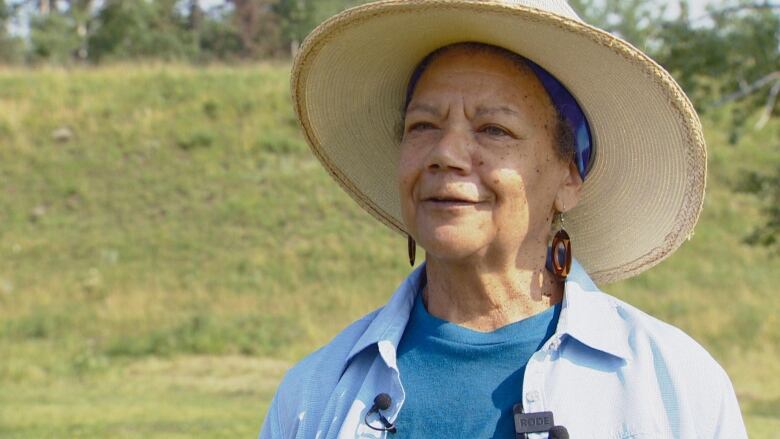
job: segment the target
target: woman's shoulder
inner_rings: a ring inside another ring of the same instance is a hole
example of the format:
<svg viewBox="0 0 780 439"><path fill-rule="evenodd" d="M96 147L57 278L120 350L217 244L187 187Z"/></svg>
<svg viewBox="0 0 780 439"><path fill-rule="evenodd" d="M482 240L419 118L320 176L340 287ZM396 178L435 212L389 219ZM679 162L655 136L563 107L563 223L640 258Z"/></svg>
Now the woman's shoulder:
<svg viewBox="0 0 780 439"><path fill-rule="evenodd" d="M626 340L630 354L629 365L652 365L656 374L679 394L713 394L713 391L719 391L727 395L733 393L733 387L725 370L711 354L696 340L683 330L615 297L602 292L596 294L601 294L614 305L615 311L625 326Z"/></svg>
<svg viewBox="0 0 780 439"><path fill-rule="evenodd" d="M343 329L329 342L306 356L288 370L284 381L301 382L298 378L308 376L314 371L320 374L324 372L338 369L339 374L352 350L376 316L383 309L380 307L353 322Z"/></svg>
<svg viewBox="0 0 780 439"><path fill-rule="evenodd" d="M692 361L705 365L715 373L720 367L706 349L683 330L652 315L602 290L592 280L580 264L572 264L571 282L567 282L564 302L570 305L574 329L581 332L588 339L609 347L616 353L624 353L630 357L652 357L658 361L662 360L672 366L688 364Z"/></svg>
<svg viewBox="0 0 780 439"><path fill-rule="evenodd" d="M670 323L664 321L616 297L602 293L610 298L615 307L616 312L625 323L628 330L629 342L636 345L633 350L637 351L644 350L656 355L667 356L684 360L695 357L709 364L717 365L714 359L706 349L696 340L682 329Z"/></svg>
<svg viewBox="0 0 780 439"><path fill-rule="evenodd" d="M361 381L355 377L366 371L374 359L370 347L375 346L380 350L382 342L397 338L405 326L421 276L424 272L422 266L407 277L385 305L367 314L340 331L329 343L308 355L287 371L278 388L269 412L273 418L289 425L301 425L296 419L306 412L304 423L309 428L314 421L322 417L327 402L333 394L346 372L352 372L351 378L343 380L345 386L352 390ZM338 391L343 393L344 389Z"/></svg>
<svg viewBox="0 0 780 439"><path fill-rule="evenodd" d="M607 352L625 359L650 357L672 363L683 363L692 360L714 366L718 366L710 354L695 340L683 330L652 315L614 296L603 291L585 276L582 275L567 283L564 299L566 317L565 322L566 329L587 344L601 348Z"/></svg>
<svg viewBox="0 0 780 439"><path fill-rule="evenodd" d="M378 308L350 324L336 335L330 342L304 357L286 372L278 389L279 396L290 395L299 395L309 392L311 388L323 390L329 386L335 386L345 366L351 352L382 308Z"/></svg>
<svg viewBox="0 0 780 439"><path fill-rule="evenodd" d="M660 395L667 410L678 413L682 422L691 424L698 437L746 437L734 389L727 372L701 344L681 329L606 293L597 293L613 304L615 312L624 325L628 358L621 372L628 381L643 388L652 387Z"/></svg>
<svg viewBox="0 0 780 439"><path fill-rule="evenodd" d="M352 323L336 335L330 342L303 358L286 372L277 389L260 434L260 438L296 436L289 430L300 428L301 414L306 413L307 420L318 419L324 407L324 402L339 382L347 361L355 346L382 308L379 308Z"/></svg>

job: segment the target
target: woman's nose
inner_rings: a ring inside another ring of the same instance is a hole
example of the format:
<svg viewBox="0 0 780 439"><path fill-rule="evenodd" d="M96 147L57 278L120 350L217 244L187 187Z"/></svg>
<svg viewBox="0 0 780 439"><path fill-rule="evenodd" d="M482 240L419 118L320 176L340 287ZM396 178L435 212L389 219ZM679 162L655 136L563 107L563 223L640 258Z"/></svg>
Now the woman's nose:
<svg viewBox="0 0 780 439"><path fill-rule="evenodd" d="M454 171L464 174L468 174L471 170L471 155L470 150L471 136L469 131L465 129L452 127L444 130L443 136L439 138L437 143L432 147L427 158L426 169L433 172L450 171Z"/></svg>

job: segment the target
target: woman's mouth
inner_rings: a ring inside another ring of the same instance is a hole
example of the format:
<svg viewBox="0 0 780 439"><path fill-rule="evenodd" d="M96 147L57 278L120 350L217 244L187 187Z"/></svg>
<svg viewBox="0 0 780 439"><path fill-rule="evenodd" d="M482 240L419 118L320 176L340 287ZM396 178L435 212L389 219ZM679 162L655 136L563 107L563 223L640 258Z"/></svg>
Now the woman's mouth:
<svg viewBox="0 0 780 439"><path fill-rule="evenodd" d="M428 205L432 207L442 208L446 208L469 207L478 204L478 201L475 201L465 198L449 196L433 196L433 197L424 198L423 202Z"/></svg>

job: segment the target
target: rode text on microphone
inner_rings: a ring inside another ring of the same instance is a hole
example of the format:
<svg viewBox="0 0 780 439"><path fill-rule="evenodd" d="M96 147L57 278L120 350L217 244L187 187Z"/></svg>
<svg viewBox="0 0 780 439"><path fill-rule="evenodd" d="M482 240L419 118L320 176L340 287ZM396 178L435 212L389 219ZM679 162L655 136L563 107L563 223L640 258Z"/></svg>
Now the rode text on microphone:
<svg viewBox="0 0 780 439"><path fill-rule="evenodd" d="M537 433L550 432L550 438L568 439L568 433L564 427L560 426L555 426L553 415L551 411L531 413L524 413L522 404L516 404L513 408L515 431L515 439L527 439L527 433Z"/></svg>

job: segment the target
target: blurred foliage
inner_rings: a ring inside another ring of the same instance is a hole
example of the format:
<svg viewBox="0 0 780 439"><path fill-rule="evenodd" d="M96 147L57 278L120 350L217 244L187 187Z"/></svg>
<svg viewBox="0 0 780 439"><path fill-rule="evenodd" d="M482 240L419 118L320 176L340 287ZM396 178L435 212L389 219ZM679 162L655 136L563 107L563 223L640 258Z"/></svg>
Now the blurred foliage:
<svg viewBox="0 0 780 439"><path fill-rule="evenodd" d="M773 173L750 170L744 171L742 177L737 186L738 190L748 193L758 195L762 202L762 209L767 218L764 225L755 229L746 238L746 242L756 245L760 245L773 248L776 257L780 248L780 213L780 181L780 163Z"/></svg>
<svg viewBox="0 0 780 439"><path fill-rule="evenodd" d="M195 36L186 29L187 18L176 9L174 0L158 0L153 2L141 1L107 0L94 17L93 28L88 40L89 56L93 61L140 59L184 60L193 58L197 52Z"/></svg>
<svg viewBox="0 0 780 439"><path fill-rule="evenodd" d="M0 0L0 63L40 63L67 64L75 62L92 63L132 59L183 60L198 62L251 60L289 56L306 36L320 21L341 10L366 1L352 0L227 0L209 3L208 9L204 9L198 0L102 0ZM6 30L11 19L28 22L29 33L25 38L8 36Z"/></svg>
<svg viewBox="0 0 780 439"><path fill-rule="evenodd" d="M569 0L569 4L574 8L583 19L590 24L608 31L632 43L642 50L647 51L652 41L652 37L657 34L661 24L665 21L668 7L668 3L648 0Z"/></svg>
<svg viewBox="0 0 780 439"><path fill-rule="evenodd" d="M32 50L30 55L33 60L47 60L55 63L66 64L71 62L80 45L80 40L75 31L75 23L69 16L58 14L47 14L33 17L30 24L30 42Z"/></svg>
<svg viewBox="0 0 780 439"><path fill-rule="evenodd" d="M770 118L776 118L780 88L780 5L761 1L740 0L709 7L705 15L691 18L688 0L677 0L677 15L670 14L670 4L641 0L570 0L571 5L579 11L586 21L623 37L647 53L669 71L684 89L702 115L718 112L725 105L730 113L726 127L729 145L737 146L747 131L763 129ZM743 175L733 181L734 189L752 194L762 201L765 222L744 235L746 243L767 246L780 254L780 241L777 237L780 220L780 183L780 164L768 170L743 169ZM772 136L764 147L780 151L780 137Z"/></svg>
<svg viewBox="0 0 780 439"><path fill-rule="evenodd" d="M7 0L0 0L0 64L17 63L22 61L24 56L22 40L9 35L8 28L9 21L13 16L13 8L7 4Z"/></svg>
<svg viewBox="0 0 780 439"><path fill-rule="evenodd" d="M662 23L663 31L658 34L658 46L651 54L676 77L701 112L707 114L726 104L730 104L731 116L727 127L730 145L737 146L747 131L765 129L770 118L777 118L780 81L780 5L774 9L743 1L740 5L722 10L711 9L709 15L712 23L706 26L694 26L687 17L685 6L678 20ZM735 180L734 187L746 190L762 201L765 222L746 235L746 242L771 247L775 254L780 253L780 243L777 238L780 210L778 202L780 197L780 162L766 172L746 168L740 180L750 179L761 184L747 186ZM773 136L764 147L780 153L780 136Z"/></svg>

